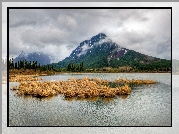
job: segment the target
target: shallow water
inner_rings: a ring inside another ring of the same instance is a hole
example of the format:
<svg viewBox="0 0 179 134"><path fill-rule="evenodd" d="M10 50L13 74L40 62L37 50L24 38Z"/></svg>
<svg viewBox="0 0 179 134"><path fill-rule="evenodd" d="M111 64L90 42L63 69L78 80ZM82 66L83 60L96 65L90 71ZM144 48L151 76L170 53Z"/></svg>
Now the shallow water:
<svg viewBox="0 0 179 134"><path fill-rule="evenodd" d="M90 73L92 74L65 74L50 76L40 76L45 80L66 80L70 78L81 78L85 77L107 79L110 81L112 81L117 78L140 79L149 79L158 81L158 83L154 85L134 87L132 89L131 95L127 96L121 96L111 99L107 99L95 98L92 100L75 100L77 99L68 100L64 99L64 97L59 95L55 97L43 99L35 98L30 96L26 97L21 97L16 95L14 91L9 90L9 125L14 126L171 126L171 74L140 74L136 73L130 74L129 73L123 74L106 74L100 73L96 74ZM19 83L10 82L10 87L13 85Z"/></svg>

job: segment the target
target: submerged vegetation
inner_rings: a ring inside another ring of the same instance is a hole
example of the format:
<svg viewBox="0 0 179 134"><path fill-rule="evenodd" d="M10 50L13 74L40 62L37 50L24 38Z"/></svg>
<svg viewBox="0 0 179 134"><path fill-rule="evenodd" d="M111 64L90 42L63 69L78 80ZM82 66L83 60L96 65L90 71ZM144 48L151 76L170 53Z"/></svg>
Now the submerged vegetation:
<svg viewBox="0 0 179 134"><path fill-rule="evenodd" d="M156 84L156 81L150 80L139 80L131 79L133 80L123 79L117 79L113 82L118 83L122 84L120 83L125 84L136 85L149 84Z"/></svg>

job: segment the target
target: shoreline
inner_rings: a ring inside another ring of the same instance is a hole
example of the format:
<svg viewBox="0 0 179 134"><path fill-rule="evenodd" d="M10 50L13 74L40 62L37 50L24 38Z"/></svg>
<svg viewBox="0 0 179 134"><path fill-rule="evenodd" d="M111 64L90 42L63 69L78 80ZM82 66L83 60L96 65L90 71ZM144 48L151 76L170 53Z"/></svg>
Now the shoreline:
<svg viewBox="0 0 179 134"><path fill-rule="evenodd" d="M19 81L23 80L21 81L27 81L28 78L30 82L31 81L41 80L43 79L37 77L41 76L46 76L61 75L65 75L63 74L70 75L75 75L90 74L172 74L170 73L152 73L144 72L140 73L136 72L130 73L132 72L121 72L123 73L115 72L117 73L111 72L112 73L106 72L101 73L97 72L66 72L50 73L51 74L46 73L42 72L44 73L37 73L33 72L33 74L19 73L9 73L9 82L15 82L14 81L13 79L13 81L10 79L14 77L16 79L18 76L20 80L15 80L16 82ZM3 83L8 83L4 81L3 81ZM21 78L19 77L22 76L22 79ZM7 77L6 78L7 80Z"/></svg>
<svg viewBox="0 0 179 134"><path fill-rule="evenodd" d="M155 74L159 73L160 74L172 74L172 72L105 72L107 71L101 72L66 72L68 71L60 72L52 71L42 72L31 70L9 70L9 75L31 75L46 76L54 75L63 74L95 74L99 73L108 74L130 74L128 73L135 74L139 74L137 73L146 74L151 74L151 73ZM179 76L179 73L178 74Z"/></svg>
<svg viewBox="0 0 179 134"><path fill-rule="evenodd" d="M91 71L83 71L79 72L67 71L56 71L52 70L44 71L29 69L18 69L20 70L16 69L10 69L9 72L9 74L31 74L29 75L36 74L42 75L49 74L47 75L54 74L69 73L77 74L82 73L173 73L170 71L120 71L122 72L118 71L110 70L103 71L99 70L101 71L93 71L95 70Z"/></svg>

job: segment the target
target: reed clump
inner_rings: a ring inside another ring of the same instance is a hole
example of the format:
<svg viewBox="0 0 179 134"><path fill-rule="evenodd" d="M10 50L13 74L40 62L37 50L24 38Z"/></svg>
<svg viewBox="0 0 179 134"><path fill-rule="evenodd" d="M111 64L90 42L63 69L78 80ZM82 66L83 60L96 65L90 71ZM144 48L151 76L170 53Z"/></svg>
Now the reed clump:
<svg viewBox="0 0 179 134"><path fill-rule="evenodd" d="M25 81L25 82L22 81L18 87L16 86L14 86L10 89L18 91L17 92L17 94L22 95L30 95L38 97L42 97L53 96L60 94L64 95L64 97L70 98L74 97L81 98L87 98L102 97L106 98L107 97L114 97L118 95L126 95L130 94L131 90L129 86L126 84L120 87L113 88L109 87L108 82L107 80L85 78L84 78L82 79L70 79L66 81L42 81L44 82L37 81L33 81L29 82Z"/></svg>
<svg viewBox="0 0 179 134"><path fill-rule="evenodd" d="M100 97L105 98L112 98L119 95L128 95L132 92L131 91L130 85L153 84L157 83L156 82L151 80L139 80L131 79L133 80L123 79L117 79L112 83L118 83L122 86L112 87L114 88L110 87L110 82L107 80L102 80L98 78L91 79L91 78L76 79L74 78L64 81L37 81L42 79L41 78L37 78L35 77L39 75L11 75L10 77L10 81L16 81L20 82L19 86L14 86L10 89L17 91L18 96L19 95L31 95L37 97L43 97L54 96L60 94L61 94L66 98L73 98L75 97L79 99L90 98Z"/></svg>
<svg viewBox="0 0 179 134"><path fill-rule="evenodd" d="M29 81L35 81L42 80L42 78L38 78L36 77L40 75L9 75L9 81L12 82L16 82Z"/></svg>
<svg viewBox="0 0 179 134"><path fill-rule="evenodd" d="M117 83L124 84L133 85L137 85L150 84L156 84L156 81L150 80L139 80L131 79L133 80L125 79L115 79L114 82Z"/></svg>

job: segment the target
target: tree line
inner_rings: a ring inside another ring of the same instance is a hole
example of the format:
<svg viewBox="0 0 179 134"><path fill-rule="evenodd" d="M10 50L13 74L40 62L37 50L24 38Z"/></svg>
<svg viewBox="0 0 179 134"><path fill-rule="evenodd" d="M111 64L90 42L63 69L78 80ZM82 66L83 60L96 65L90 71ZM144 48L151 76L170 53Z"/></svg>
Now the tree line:
<svg viewBox="0 0 179 134"><path fill-rule="evenodd" d="M66 71L79 72L86 70L84 69L84 65L82 61L81 64L80 62L78 66L78 64L70 63L67 65L66 70Z"/></svg>
<svg viewBox="0 0 179 134"><path fill-rule="evenodd" d="M45 71L63 71L61 70L65 71L80 72L85 70L83 62L82 62L79 64L69 63L65 69L57 68L55 68L53 64L43 65L39 65L41 64L36 61L33 61L21 60L14 63L14 61L12 57L10 60L9 58L9 69L18 69L18 70L23 68L24 69L32 69L36 71L36 70ZM6 62L3 67L5 68L7 66L7 62ZM5 62L4 59L2 62Z"/></svg>
<svg viewBox="0 0 179 134"><path fill-rule="evenodd" d="M21 60L14 63L13 58L12 58L10 59L9 60L9 69L18 69L18 70L23 68L24 69L34 69L35 71L38 70L43 71L47 71L48 70L49 71L54 69L53 65L42 65L41 67L40 63L36 62L38 61L33 61Z"/></svg>
<svg viewBox="0 0 179 134"><path fill-rule="evenodd" d="M29 69L35 69L40 68L40 63L37 64L37 61L31 61L21 60L14 63L13 58L11 59L9 59L9 69L22 69L20 68Z"/></svg>
<svg viewBox="0 0 179 134"><path fill-rule="evenodd" d="M90 68L89 68L86 70L83 62L77 63L79 64L71 63L71 62L67 64L66 68L61 68L57 66L56 65L55 63L46 65L41 65L36 61L31 61L21 60L14 63L14 61L12 57L10 60L9 58L9 69L18 69L18 70L23 68L24 69L32 69L36 71L36 70L45 71L51 71L62 72L60 71L80 72L89 71ZM169 61L165 61L165 60L162 62L155 62L148 64L143 64L135 63L137 64L128 65L126 62L126 66L130 66L131 68L129 72L167 72L171 71L171 62ZM115 64L115 67L110 67L113 68L109 71L116 70L117 72L121 72L118 67L122 66L120 65L116 66L116 62L114 62L114 64L112 59L111 65ZM2 70L5 70L7 66L7 60L3 60L2 58ZM106 71L104 69L104 67L102 71ZM100 70L100 67L99 69L96 70ZM175 67L177 68L179 67ZM174 69L176 70L178 69Z"/></svg>
<svg viewBox="0 0 179 134"><path fill-rule="evenodd" d="M151 72L149 71L158 72L167 72L171 71L171 66L172 68L171 61L169 60L163 60L163 59L160 61L148 63L140 63L133 61L134 62L130 61L126 61L124 60L121 62L116 62L116 60L112 60L111 59L110 64L113 68L117 68L121 66L128 66L132 67L132 71L135 72Z"/></svg>

